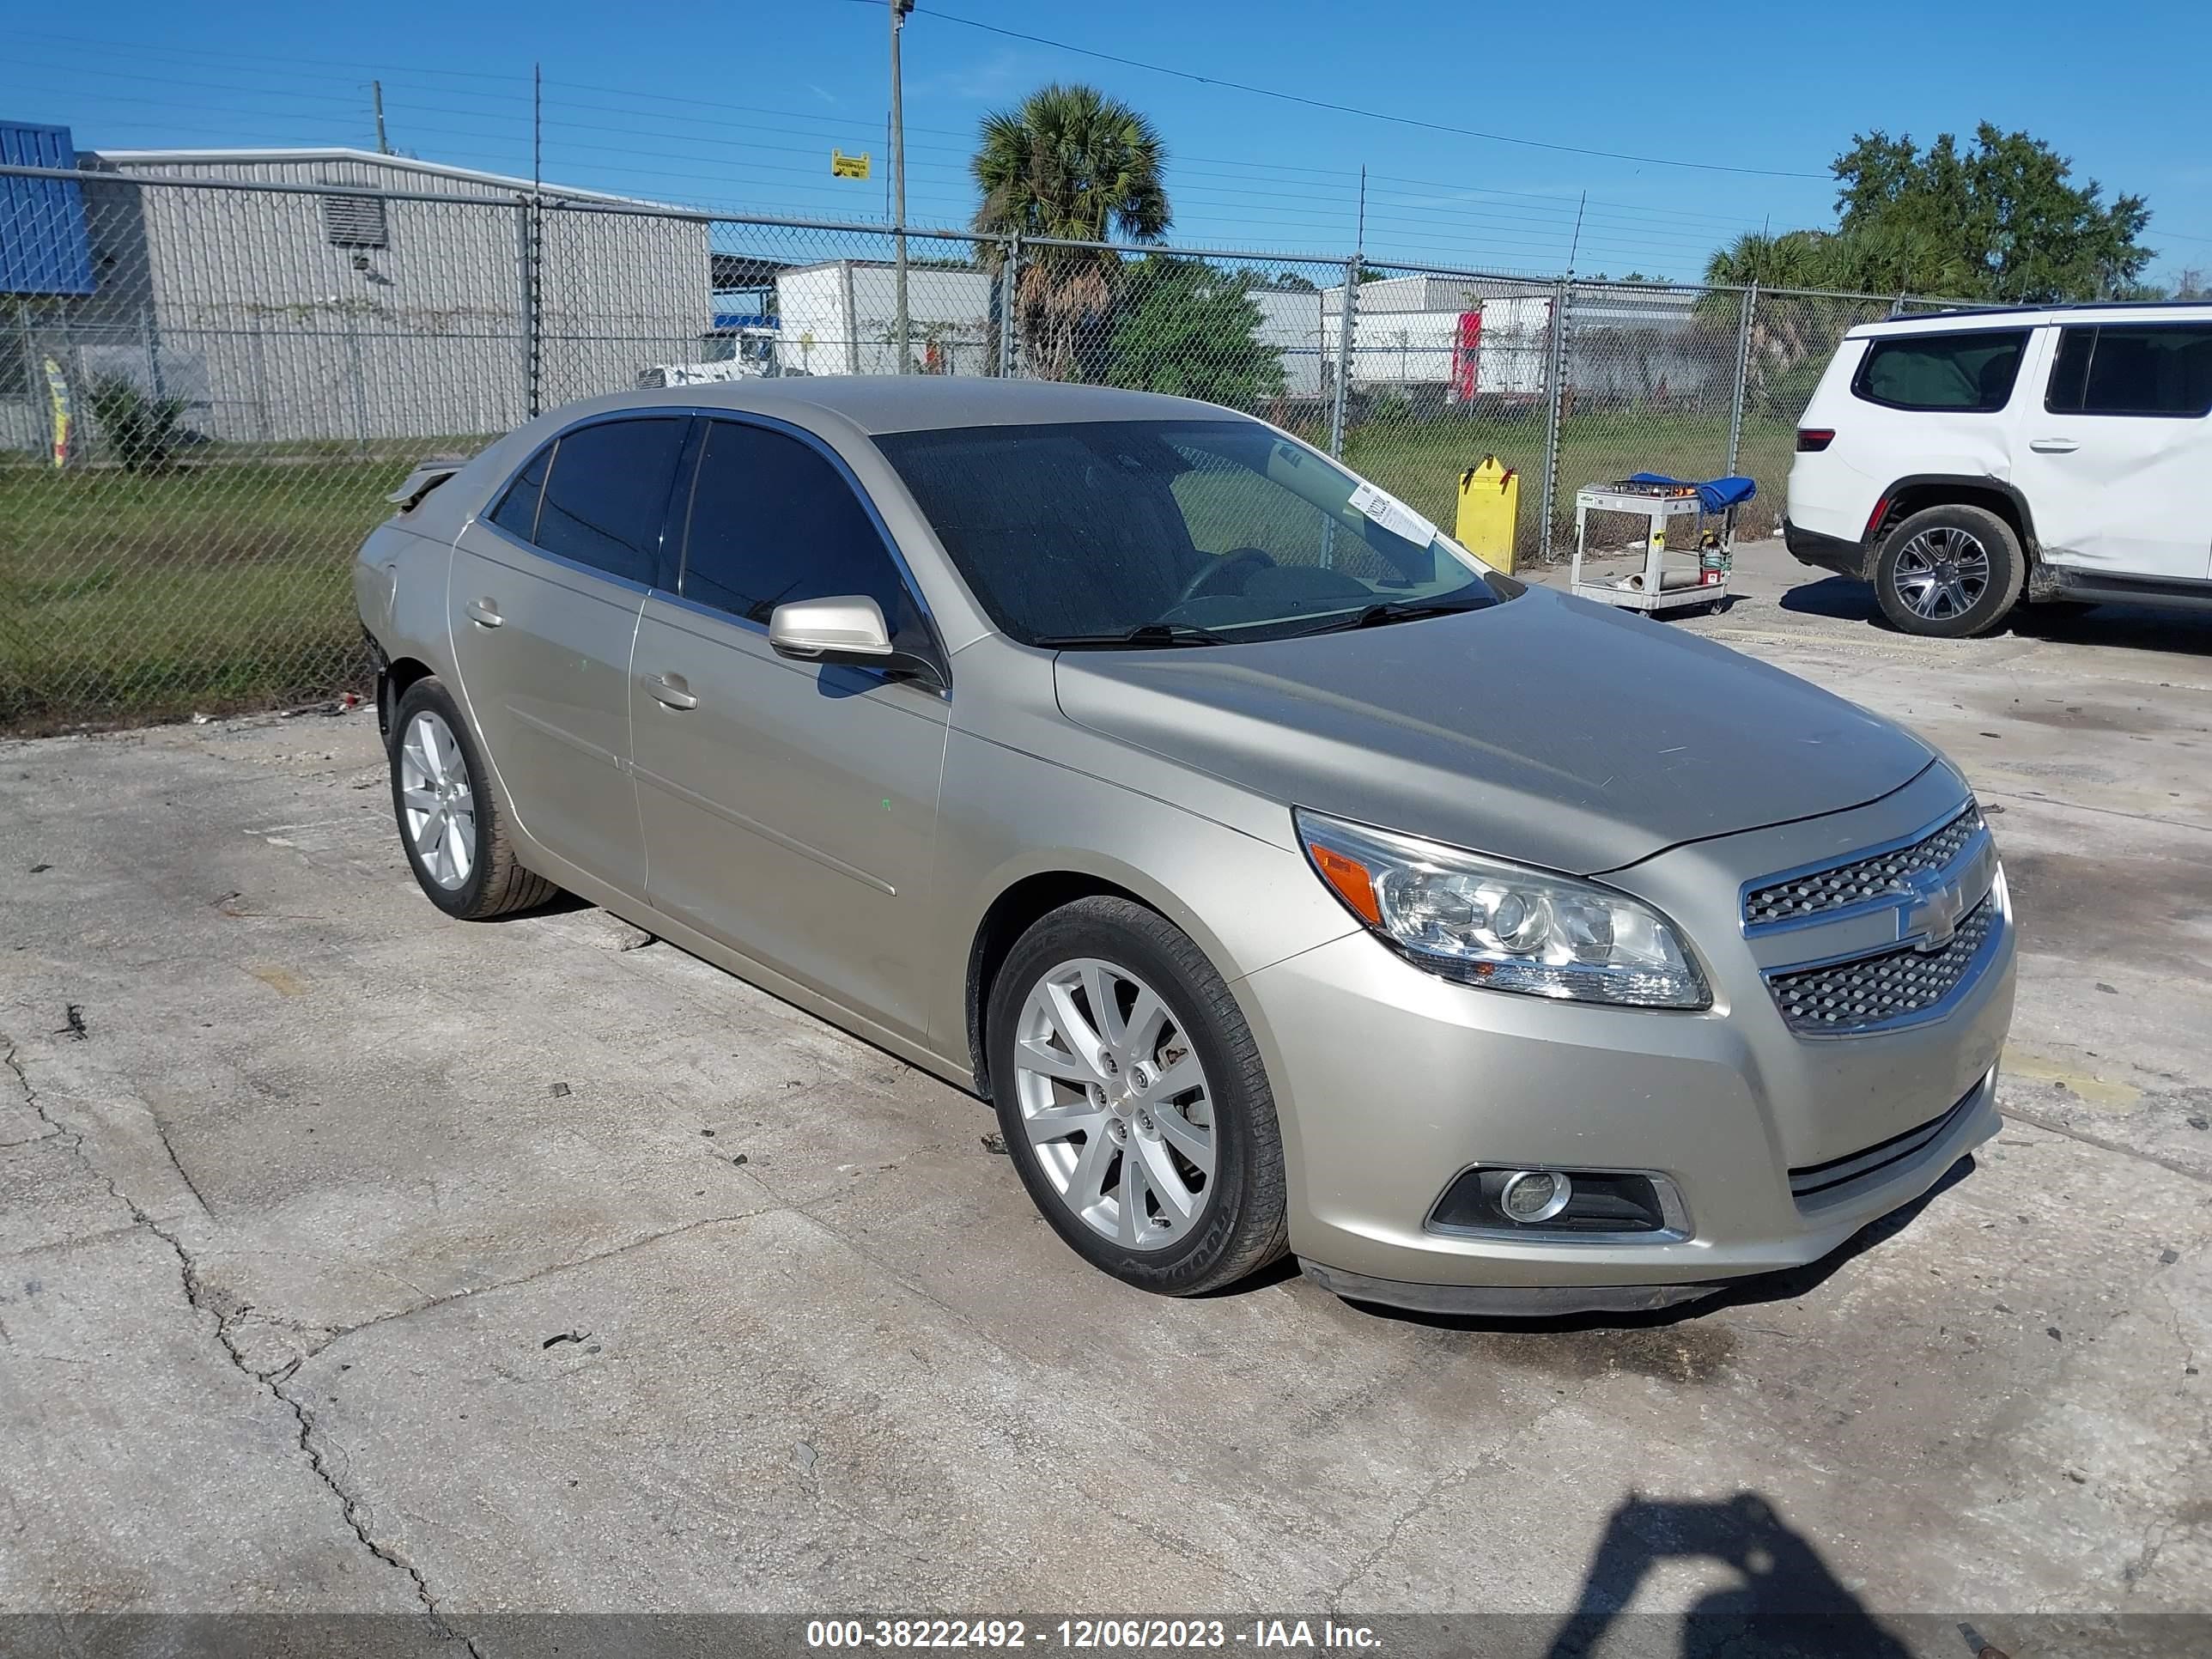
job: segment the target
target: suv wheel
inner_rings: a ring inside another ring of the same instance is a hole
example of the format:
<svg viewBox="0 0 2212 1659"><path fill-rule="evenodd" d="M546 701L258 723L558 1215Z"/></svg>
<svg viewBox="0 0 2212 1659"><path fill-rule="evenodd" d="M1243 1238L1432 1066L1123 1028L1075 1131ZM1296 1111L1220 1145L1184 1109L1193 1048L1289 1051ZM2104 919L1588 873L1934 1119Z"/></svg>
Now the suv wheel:
<svg viewBox="0 0 2212 1659"><path fill-rule="evenodd" d="M516 861L474 738L453 700L438 679L426 677L408 687L394 710L390 760L394 810L408 863L426 895L442 910L462 920L484 920L536 906L551 898L559 890Z"/></svg>
<svg viewBox="0 0 2212 1659"><path fill-rule="evenodd" d="M1260 1053L1231 993L1194 941L1156 913L1128 900L1098 896L1067 905L1039 920L1014 945L993 986L988 1017L989 1076L1006 1146L1035 1204L1065 1242L1095 1266L1141 1289L1170 1295L1196 1295L1237 1283L1285 1251L1287 1199L1279 1128Z"/></svg>
<svg viewBox="0 0 2212 1659"><path fill-rule="evenodd" d="M1924 636L1960 638L1983 634L1996 626L2019 600L2024 583L2025 561L2018 538L2005 520L1983 507L1948 503L1915 513L1893 527L1882 544L1875 569L1875 583L1882 611L1899 630Z"/></svg>

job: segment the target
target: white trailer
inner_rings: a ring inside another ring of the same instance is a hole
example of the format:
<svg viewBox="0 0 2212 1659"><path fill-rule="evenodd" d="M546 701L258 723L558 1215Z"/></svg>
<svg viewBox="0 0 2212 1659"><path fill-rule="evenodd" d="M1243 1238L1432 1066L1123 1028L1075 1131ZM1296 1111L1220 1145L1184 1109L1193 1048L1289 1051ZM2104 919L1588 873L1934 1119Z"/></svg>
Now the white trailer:
<svg viewBox="0 0 2212 1659"><path fill-rule="evenodd" d="M1452 402L1482 396L1540 397L1545 388L1552 302L1547 294L1487 293L1467 280L1415 275L1362 283L1356 300L1347 378L1352 387L1442 386ZM1340 285L1322 295L1322 356L1333 376L1342 332L1343 289Z"/></svg>
<svg viewBox="0 0 2212 1659"><path fill-rule="evenodd" d="M896 374L896 268L889 262L842 260L780 272L776 278L779 368L782 374L833 375ZM916 371L958 374L985 374L995 363L997 342L991 303L992 280L984 271L909 265L908 276L908 348L909 364Z"/></svg>

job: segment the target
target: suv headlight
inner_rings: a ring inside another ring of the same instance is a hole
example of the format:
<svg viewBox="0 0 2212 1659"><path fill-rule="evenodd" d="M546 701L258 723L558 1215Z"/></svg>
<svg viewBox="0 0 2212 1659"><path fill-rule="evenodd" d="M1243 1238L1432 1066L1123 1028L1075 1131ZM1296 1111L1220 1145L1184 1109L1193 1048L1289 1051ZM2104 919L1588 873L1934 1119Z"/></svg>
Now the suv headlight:
<svg viewBox="0 0 2212 1659"><path fill-rule="evenodd" d="M1293 812L1297 836L1317 873L1353 915L1419 965L1441 975L1478 986L1561 999L1647 1007L1700 1009L1711 1006L1711 994L1681 935L1668 920L1644 902L1590 881L1523 867L1418 838L1336 820L1300 809Z"/></svg>

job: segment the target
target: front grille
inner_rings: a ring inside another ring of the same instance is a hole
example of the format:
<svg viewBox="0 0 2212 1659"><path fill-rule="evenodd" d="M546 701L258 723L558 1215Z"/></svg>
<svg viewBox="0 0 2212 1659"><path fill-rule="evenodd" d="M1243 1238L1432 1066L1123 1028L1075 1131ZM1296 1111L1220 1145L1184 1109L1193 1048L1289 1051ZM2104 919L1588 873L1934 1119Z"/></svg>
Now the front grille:
<svg viewBox="0 0 2212 1659"><path fill-rule="evenodd" d="M1938 871L1950 866L1984 823L1978 807L1971 804L1954 819L1914 843L1830 868L1771 882L1747 893L1743 903L1744 923L1749 928L1849 908L1887 896L1910 894L1910 877L1916 872Z"/></svg>
<svg viewBox="0 0 2212 1659"><path fill-rule="evenodd" d="M1867 1177L1908 1160L1942 1137L1962 1112L1969 1108L1980 1089L1979 1085L1939 1117L1858 1152L1809 1166L1789 1169L1788 1174L1792 1196L1801 1200Z"/></svg>
<svg viewBox="0 0 2212 1659"><path fill-rule="evenodd" d="M1941 1003L1962 981L1995 927L1997 911L1992 898L1985 897L1959 925L1950 941L1939 951L1926 953L1909 946L1839 963L1770 975L1768 982L1776 1004L1791 1030L1810 1035L1849 1035L1908 1021Z"/></svg>

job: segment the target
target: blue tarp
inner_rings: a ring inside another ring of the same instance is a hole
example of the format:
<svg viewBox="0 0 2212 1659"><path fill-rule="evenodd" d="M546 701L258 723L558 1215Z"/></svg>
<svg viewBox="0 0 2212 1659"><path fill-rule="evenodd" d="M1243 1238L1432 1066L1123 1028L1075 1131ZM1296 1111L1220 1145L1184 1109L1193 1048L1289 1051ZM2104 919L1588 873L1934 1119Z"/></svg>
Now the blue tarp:
<svg viewBox="0 0 2212 1659"><path fill-rule="evenodd" d="M1755 481L1747 477L1735 476L1697 483L1648 472L1632 475L1627 483L1694 488L1706 513L1717 514L1754 497L1756 491Z"/></svg>

